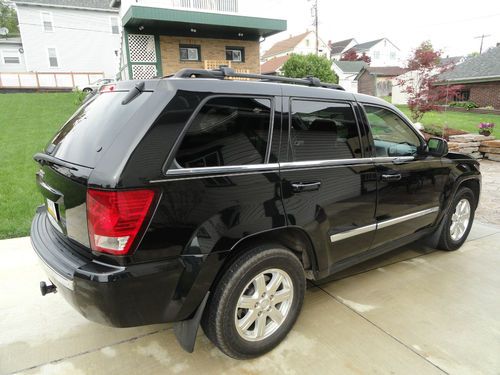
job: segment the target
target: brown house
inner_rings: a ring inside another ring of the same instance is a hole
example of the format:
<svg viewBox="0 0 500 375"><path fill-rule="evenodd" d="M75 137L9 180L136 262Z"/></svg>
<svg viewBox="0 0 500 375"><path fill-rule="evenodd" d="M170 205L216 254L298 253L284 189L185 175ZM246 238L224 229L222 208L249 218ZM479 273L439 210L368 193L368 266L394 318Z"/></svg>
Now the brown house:
<svg viewBox="0 0 500 375"><path fill-rule="evenodd" d="M123 16L123 43L119 77L123 79L146 79L171 74L183 68L213 69L223 65L229 66L240 72L260 73L260 40L276 33L286 30L286 20L244 16L225 13L214 13L165 8L155 8L147 6L132 5Z"/></svg>
<svg viewBox="0 0 500 375"><path fill-rule="evenodd" d="M379 97L392 95L392 79L406 72L407 69L395 66L391 67L373 67L367 66L360 71L356 77L358 84L358 92L361 93Z"/></svg>
<svg viewBox="0 0 500 375"><path fill-rule="evenodd" d="M440 81L437 85L459 85L463 86L459 100L475 102L479 107L491 106L496 109L500 109L500 45L478 56L466 60L449 71L441 74L439 77Z"/></svg>

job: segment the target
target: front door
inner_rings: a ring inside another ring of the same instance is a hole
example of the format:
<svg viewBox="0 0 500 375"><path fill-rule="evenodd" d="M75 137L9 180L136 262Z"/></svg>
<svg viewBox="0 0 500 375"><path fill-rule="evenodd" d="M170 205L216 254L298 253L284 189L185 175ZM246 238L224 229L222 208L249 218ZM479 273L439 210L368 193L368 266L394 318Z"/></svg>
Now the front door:
<svg viewBox="0 0 500 375"><path fill-rule="evenodd" d="M365 104L363 106L372 132L375 152L375 162L377 170L378 190L378 196L376 216L377 222L377 231L372 246L373 248L394 240L410 235L428 226L433 224L439 212L441 198L446 180L446 170L442 166L440 158L422 154L420 150L424 140L418 136L414 128L395 112L387 108Z"/></svg>
<svg viewBox="0 0 500 375"><path fill-rule="evenodd" d="M352 255L365 251L370 247L375 231L376 176L371 159L363 157L358 126L352 103L345 101L328 101L305 99L284 99L284 134L288 134L286 154L280 153L280 171L282 180L283 198L288 225L297 226L305 229L312 241L317 254L320 271L327 273L335 263Z"/></svg>

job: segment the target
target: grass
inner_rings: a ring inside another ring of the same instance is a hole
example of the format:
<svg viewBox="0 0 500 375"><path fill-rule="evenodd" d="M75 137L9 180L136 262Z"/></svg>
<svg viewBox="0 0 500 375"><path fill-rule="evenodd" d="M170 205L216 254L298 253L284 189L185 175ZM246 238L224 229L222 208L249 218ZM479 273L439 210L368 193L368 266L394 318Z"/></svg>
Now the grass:
<svg viewBox="0 0 500 375"><path fill-rule="evenodd" d="M41 151L54 134L76 109L76 97L74 93L17 93L15 94L0 94L0 239L23 236L28 235L32 218L36 207L42 203L42 198L35 185L35 173L38 167L31 157L37 152Z"/></svg>
<svg viewBox="0 0 500 375"><path fill-rule="evenodd" d="M496 124L496 126L500 127L500 115L490 114L483 114L468 112L455 112L449 111L445 112L431 111L424 115L421 121L424 127L428 127L442 129L443 125L449 128L457 129L472 133L478 133L478 124L481 122L491 122ZM410 112L407 106L399 105L397 107L410 118Z"/></svg>

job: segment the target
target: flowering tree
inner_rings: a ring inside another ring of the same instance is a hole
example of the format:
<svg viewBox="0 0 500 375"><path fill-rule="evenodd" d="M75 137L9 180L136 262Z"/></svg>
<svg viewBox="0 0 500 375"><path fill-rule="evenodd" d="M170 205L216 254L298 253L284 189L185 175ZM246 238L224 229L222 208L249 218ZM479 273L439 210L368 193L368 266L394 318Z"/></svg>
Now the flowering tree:
<svg viewBox="0 0 500 375"><path fill-rule="evenodd" d="M457 95L462 87L457 85L437 85L439 73L440 74L452 68L452 65L443 66L440 63L442 51L434 49L429 41L425 41L414 51L407 64L409 72L397 79L397 83L402 87L401 91L408 95L408 106L411 113L411 117L413 121L420 121L425 113L432 110L442 110L438 105L443 103Z"/></svg>
<svg viewBox="0 0 500 375"><path fill-rule="evenodd" d="M351 49L347 51L341 56L340 61L363 61L367 63L368 64L370 64L371 60L369 56L368 57L364 51L362 55L358 55L356 51L352 49Z"/></svg>

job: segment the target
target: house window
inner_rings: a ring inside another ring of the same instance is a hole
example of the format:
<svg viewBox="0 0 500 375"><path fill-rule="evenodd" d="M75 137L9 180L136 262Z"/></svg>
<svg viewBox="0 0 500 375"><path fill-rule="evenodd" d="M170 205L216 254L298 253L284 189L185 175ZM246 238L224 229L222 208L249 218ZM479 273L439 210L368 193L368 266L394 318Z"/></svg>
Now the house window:
<svg viewBox="0 0 500 375"><path fill-rule="evenodd" d="M310 46L310 42L309 39L307 39L306 38L305 43L308 48Z"/></svg>
<svg viewBox="0 0 500 375"><path fill-rule="evenodd" d="M470 99L470 89L462 89L456 94L453 100L458 102L469 101Z"/></svg>
<svg viewBox="0 0 500 375"><path fill-rule="evenodd" d="M201 61L200 46L198 45L180 45L179 48L180 56L180 60L185 61Z"/></svg>
<svg viewBox="0 0 500 375"><path fill-rule="evenodd" d="M46 32L53 32L54 30L53 23L52 14L48 12L42 12L41 14L43 31Z"/></svg>
<svg viewBox="0 0 500 375"><path fill-rule="evenodd" d="M374 51L373 54L373 58L375 59L379 59L380 57L380 51Z"/></svg>
<svg viewBox="0 0 500 375"><path fill-rule="evenodd" d="M391 60L395 60L396 58L396 52L392 51L394 52L390 52L390 58Z"/></svg>
<svg viewBox="0 0 500 375"><path fill-rule="evenodd" d="M237 62L244 62L245 60L244 48L242 47L228 47L230 46L226 47L226 60Z"/></svg>
<svg viewBox="0 0 500 375"><path fill-rule="evenodd" d="M112 34L119 34L119 28L118 17L110 17L111 30Z"/></svg>
<svg viewBox="0 0 500 375"><path fill-rule="evenodd" d="M58 67L58 61L57 52L55 48L48 48L49 66L52 67Z"/></svg>
<svg viewBox="0 0 500 375"><path fill-rule="evenodd" d="M17 50L6 50L2 52L3 60L4 64L20 64L20 60L19 53Z"/></svg>

